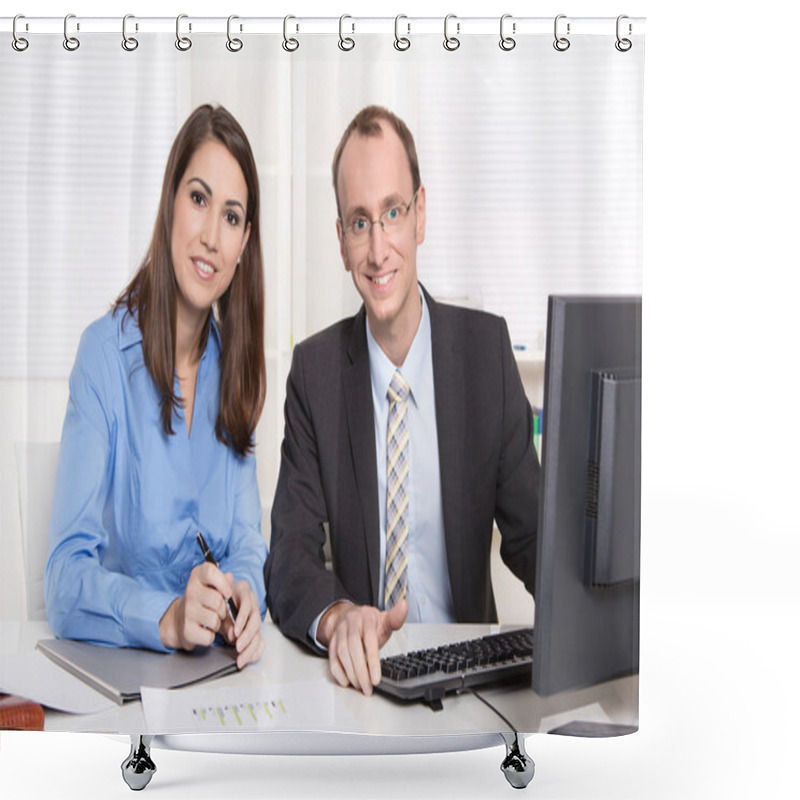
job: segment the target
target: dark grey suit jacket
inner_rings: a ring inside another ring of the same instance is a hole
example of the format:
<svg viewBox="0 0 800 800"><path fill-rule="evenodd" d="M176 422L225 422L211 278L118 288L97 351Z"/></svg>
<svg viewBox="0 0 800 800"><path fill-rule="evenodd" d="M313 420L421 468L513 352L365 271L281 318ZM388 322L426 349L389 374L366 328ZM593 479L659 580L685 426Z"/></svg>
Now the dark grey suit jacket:
<svg viewBox="0 0 800 800"><path fill-rule="evenodd" d="M282 461L273 505L271 547L264 570L270 614L285 634L314 648L307 631L314 618L334 600L346 598L360 604L378 605L380 536L374 422L364 306L354 317L338 323L296 346L288 379ZM539 466L533 445L532 412L525 396L504 319L486 313L438 304L425 293L430 314L435 400L447 560L455 611L459 622L493 622L497 619L490 574L490 546L494 519L502 535L501 556L533 595L535 569ZM329 522L332 570L325 570L323 522Z"/></svg>

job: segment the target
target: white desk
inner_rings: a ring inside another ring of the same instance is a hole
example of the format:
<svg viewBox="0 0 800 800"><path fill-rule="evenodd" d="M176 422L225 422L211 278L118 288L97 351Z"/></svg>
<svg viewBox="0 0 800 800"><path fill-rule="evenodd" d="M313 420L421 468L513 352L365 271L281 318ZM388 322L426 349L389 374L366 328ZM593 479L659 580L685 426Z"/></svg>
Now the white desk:
<svg viewBox="0 0 800 800"><path fill-rule="evenodd" d="M137 701L92 714L78 715L45 709L46 731L76 731L125 735L153 734L151 747L206 752L280 755L403 754L471 750L496 746L503 741L509 746L508 725L472 693L445 696L443 710L436 712L423 703L403 703L375 693L369 698L353 689L342 689L330 678L326 661L282 636L270 621L261 627L266 647L261 661L239 672L189 689L229 687L232 691L246 687L315 681L328 696L334 713L324 715L331 721L314 730L279 729L251 732L188 733L184 730L148 730L141 702ZM543 699L523 684L479 690L520 733L546 732L567 723L586 722L636 726L638 708L638 676L633 676ZM381 652L383 656L498 632L501 626L477 625L407 625L392 637ZM33 650L38 639L52 636L46 623L1 623L0 653L4 657Z"/></svg>

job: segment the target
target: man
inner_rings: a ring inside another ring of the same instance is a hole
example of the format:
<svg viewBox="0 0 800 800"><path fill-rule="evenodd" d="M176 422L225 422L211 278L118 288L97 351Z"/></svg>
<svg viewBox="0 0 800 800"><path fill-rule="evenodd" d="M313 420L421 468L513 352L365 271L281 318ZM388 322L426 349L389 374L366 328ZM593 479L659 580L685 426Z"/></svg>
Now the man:
<svg viewBox="0 0 800 800"><path fill-rule="evenodd" d="M384 108L369 106L358 113L344 133L333 160L333 178L339 216L336 224L342 259L364 303L360 312L295 346L287 388L282 462L272 512L272 543L265 570L269 611L283 633L328 656L332 676L343 686L350 684L369 695L380 680L379 647L407 620L421 622L495 622L489 559L494 519L502 534L501 557L533 594L539 469L532 441L532 414L523 390L504 320L489 314L437 304L417 282L416 252L425 235L426 201L412 135L402 121ZM326 524L329 532L332 569L325 568Z"/></svg>

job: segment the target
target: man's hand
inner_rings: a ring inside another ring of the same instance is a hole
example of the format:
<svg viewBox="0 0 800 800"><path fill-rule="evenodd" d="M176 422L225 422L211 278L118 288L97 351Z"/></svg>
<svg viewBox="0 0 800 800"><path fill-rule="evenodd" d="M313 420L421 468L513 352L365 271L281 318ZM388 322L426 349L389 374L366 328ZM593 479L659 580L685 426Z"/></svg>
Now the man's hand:
<svg viewBox="0 0 800 800"><path fill-rule="evenodd" d="M361 606L348 603L337 603L327 610L319 622L317 636L320 642L328 648L330 670L335 680L342 686L352 685L367 695L371 695L374 686L380 682L381 674L379 651L394 631L399 630L405 621L408 611L408 603L404 598L387 612L370 606Z"/></svg>

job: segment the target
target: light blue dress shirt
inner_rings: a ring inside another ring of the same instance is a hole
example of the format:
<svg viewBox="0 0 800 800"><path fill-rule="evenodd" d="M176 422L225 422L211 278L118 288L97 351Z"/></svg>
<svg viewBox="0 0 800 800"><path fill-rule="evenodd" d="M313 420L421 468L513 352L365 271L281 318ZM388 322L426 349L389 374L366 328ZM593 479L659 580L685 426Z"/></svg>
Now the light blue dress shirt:
<svg viewBox="0 0 800 800"><path fill-rule="evenodd" d="M409 482L408 598L409 606L407 622L445 623L456 621L449 578L445 541L433 373L430 317L424 297L421 293L422 315L417 332L403 364L399 369L410 390L407 413L409 432ZM380 564L379 607L383 609L386 549L387 430L389 409L388 388L396 368L374 338L367 323L367 335L373 400L381 539Z"/></svg>
<svg viewBox="0 0 800 800"><path fill-rule="evenodd" d="M164 650L157 624L171 602L184 592L192 568L203 561L195 536L199 529L223 572L232 572L236 581L246 579L259 600L261 616L265 614L265 590L262 570L267 551L260 531L261 511L254 456L243 458L217 440L214 429L219 405L220 367L220 335L213 321L198 369L190 437L180 411L173 418L174 435L164 434L160 414L160 396L144 364L141 333L134 319L120 312L108 314L88 327L82 336L69 384L70 394L63 430L50 530L50 551L45 574L45 597L49 624L56 635L103 644ZM175 392L180 394L176 375Z"/></svg>

